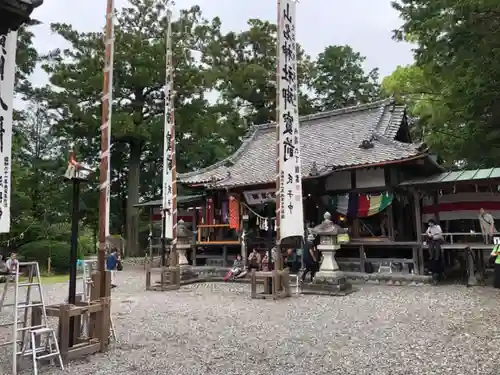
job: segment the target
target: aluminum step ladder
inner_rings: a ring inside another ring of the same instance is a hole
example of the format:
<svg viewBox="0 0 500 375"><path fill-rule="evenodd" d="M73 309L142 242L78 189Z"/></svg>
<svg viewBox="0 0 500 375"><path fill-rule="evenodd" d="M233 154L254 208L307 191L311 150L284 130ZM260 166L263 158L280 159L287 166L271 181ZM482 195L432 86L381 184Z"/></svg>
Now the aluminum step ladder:
<svg viewBox="0 0 500 375"><path fill-rule="evenodd" d="M392 274L393 264L393 262L391 261L383 261L379 264L378 273L387 273Z"/></svg>
<svg viewBox="0 0 500 375"><path fill-rule="evenodd" d="M0 314L3 316L10 309L14 311L7 315L14 317L11 321L0 325L0 327L12 327L12 336L11 341L1 343L0 346L12 345L12 375L18 375L18 360L24 357L32 357L33 374L38 375L38 363L42 360L58 360L61 369L64 369L55 331L47 325L48 324L38 262L17 262L15 270L13 274L8 275L0 301ZM36 326L31 326L31 315L33 306L41 309L41 324ZM21 268L25 268L25 266L29 271L28 281L21 281L19 272ZM9 288L12 284L14 291L14 302L8 301ZM25 288L26 295L24 301L21 300L21 294ZM38 301L32 299L32 289L34 289L35 297Z"/></svg>
<svg viewBox="0 0 500 375"><path fill-rule="evenodd" d="M97 266L95 260L84 260L79 262L81 273L79 276L83 287L82 288L83 293L82 296L82 301L88 303L90 306L91 300L91 290L93 286L93 282L91 276L92 272ZM109 338L114 340L116 343L116 335L112 318L110 310L110 334ZM89 321L89 316L86 314L82 320L81 332L87 332Z"/></svg>

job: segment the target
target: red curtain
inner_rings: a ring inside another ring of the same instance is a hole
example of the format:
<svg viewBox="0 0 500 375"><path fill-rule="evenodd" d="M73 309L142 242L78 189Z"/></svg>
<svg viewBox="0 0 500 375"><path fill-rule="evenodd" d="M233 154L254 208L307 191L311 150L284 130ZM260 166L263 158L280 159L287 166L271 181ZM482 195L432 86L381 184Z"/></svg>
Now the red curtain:
<svg viewBox="0 0 500 375"><path fill-rule="evenodd" d="M229 200L229 224L230 228L235 229L237 232L239 229L240 218L239 211L239 200L235 197L230 195Z"/></svg>

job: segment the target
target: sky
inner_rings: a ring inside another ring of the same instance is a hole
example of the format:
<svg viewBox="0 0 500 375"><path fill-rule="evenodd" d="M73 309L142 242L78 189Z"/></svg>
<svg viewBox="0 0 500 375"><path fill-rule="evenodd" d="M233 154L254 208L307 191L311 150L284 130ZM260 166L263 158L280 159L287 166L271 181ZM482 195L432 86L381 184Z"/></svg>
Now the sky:
<svg viewBox="0 0 500 375"><path fill-rule="evenodd" d="M410 45L396 42L391 39L393 29L399 27L402 23L396 11L391 8L389 0L301 0L297 7L297 38L309 55L315 56L329 45L350 45L353 49L366 57L366 69L379 68L381 77L388 75L399 65L410 64L413 59ZM57 0L45 0L43 5L34 11L32 16L45 24L35 27L35 45L41 53L57 48L65 47L60 38L50 33L49 24L53 22L62 22L72 24L78 31L97 31L104 27L105 19L106 0L65 1ZM220 17L225 31L239 31L245 29L247 20L251 18L267 19L276 22L276 2L267 0L177 0L175 6L178 9L188 8L193 5L199 5L206 18ZM34 83L46 83L46 78L43 72L37 71L33 78ZM115 0L115 8L120 8L126 5L126 0Z"/></svg>

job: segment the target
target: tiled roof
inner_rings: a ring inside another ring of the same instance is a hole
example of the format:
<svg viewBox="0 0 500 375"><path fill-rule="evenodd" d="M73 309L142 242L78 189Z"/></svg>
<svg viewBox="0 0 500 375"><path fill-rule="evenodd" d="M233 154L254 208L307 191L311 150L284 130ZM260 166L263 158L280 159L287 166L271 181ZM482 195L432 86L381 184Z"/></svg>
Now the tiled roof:
<svg viewBox="0 0 500 375"><path fill-rule="evenodd" d="M389 100L377 102L300 117L300 136L303 176L309 176L314 163L320 173L342 168L374 164L411 158L420 154L419 145L402 143L394 140L405 116L405 107L396 106ZM218 181L216 187L224 187L261 184L274 181L276 172L276 132L275 123L255 126L253 132L233 155L209 167L192 172L178 175L180 182L187 184L197 184ZM360 147L363 141L371 141L373 147L364 149Z"/></svg>

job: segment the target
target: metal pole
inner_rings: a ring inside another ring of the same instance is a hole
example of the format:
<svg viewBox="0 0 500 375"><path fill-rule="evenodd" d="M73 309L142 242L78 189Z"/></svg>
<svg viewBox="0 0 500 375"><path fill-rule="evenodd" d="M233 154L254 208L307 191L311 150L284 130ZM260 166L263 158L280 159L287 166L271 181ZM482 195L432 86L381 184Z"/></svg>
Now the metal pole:
<svg viewBox="0 0 500 375"><path fill-rule="evenodd" d="M79 179L73 177L72 182L72 195L71 238L70 257L70 267L69 286L68 303L74 305L76 302L76 291L77 271L78 249L79 214L80 183ZM70 317L69 336L69 343L71 347L73 345L74 331L74 317Z"/></svg>
<svg viewBox="0 0 500 375"><path fill-rule="evenodd" d="M101 275L100 296L102 297L106 296L105 267L106 238L109 233L109 200L110 178L110 161L111 121L112 101L111 95L112 91L113 48L113 41L114 35L113 24L114 0L107 0L106 17L105 44L104 75L101 122L101 147L100 170L100 188L99 211L99 241L98 268Z"/></svg>

